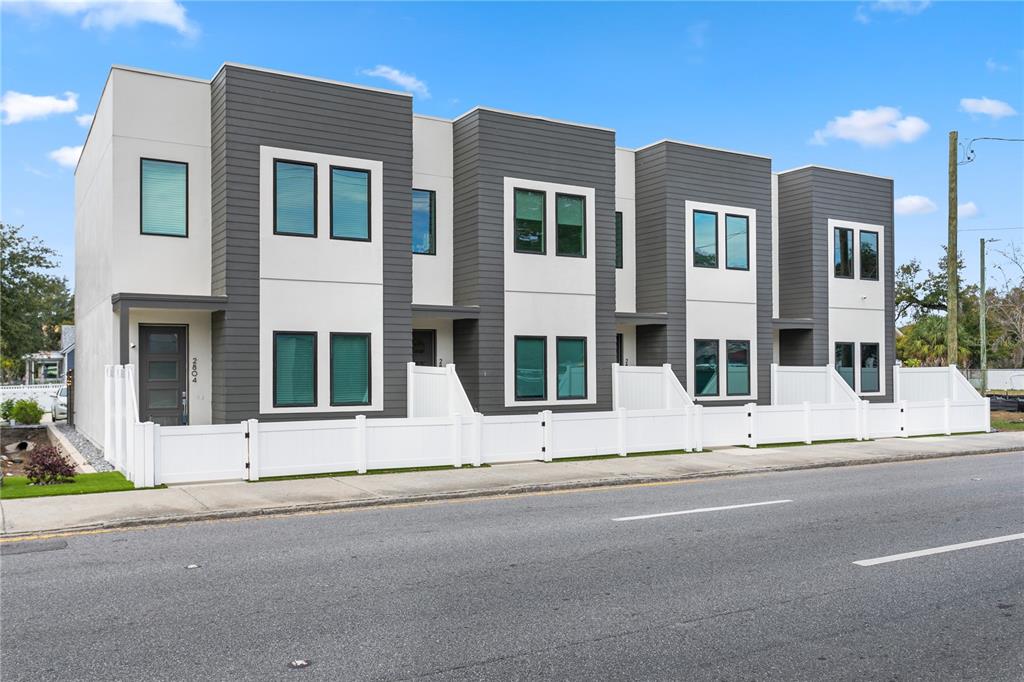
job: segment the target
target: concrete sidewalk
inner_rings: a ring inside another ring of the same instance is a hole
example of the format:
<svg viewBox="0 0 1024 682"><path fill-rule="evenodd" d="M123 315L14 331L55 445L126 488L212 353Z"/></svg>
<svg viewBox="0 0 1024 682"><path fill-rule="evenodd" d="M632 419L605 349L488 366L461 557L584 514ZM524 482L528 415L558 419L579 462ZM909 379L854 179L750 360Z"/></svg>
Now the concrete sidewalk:
<svg viewBox="0 0 1024 682"><path fill-rule="evenodd" d="M47 532L120 527L221 518L415 502L431 500L504 495L540 491L668 481L757 472L839 466L1001 452L1024 451L1024 432L898 439L758 449L730 448L706 452L548 463L531 462L467 469L258 482L237 482L183 485L164 489L0 501L0 518L4 538Z"/></svg>

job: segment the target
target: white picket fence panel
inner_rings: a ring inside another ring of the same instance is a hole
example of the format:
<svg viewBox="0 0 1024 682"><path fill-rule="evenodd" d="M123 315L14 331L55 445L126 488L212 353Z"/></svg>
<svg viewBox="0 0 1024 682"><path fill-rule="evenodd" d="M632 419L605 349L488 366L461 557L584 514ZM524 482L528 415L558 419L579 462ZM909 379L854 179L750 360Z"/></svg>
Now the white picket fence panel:
<svg viewBox="0 0 1024 682"><path fill-rule="evenodd" d="M473 414L474 410L457 375L455 365L451 364L441 367L418 366L411 362L407 366L407 401L409 417L445 417L459 414L466 416Z"/></svg>
<svg viewBox="0 0 1024 682"><path fill-rule="evenodd" d="M483 462L490 464L495 463L519 461L542 458L544 442L542 422L543 415L529 414L527 415L505 415L483 416L481 422L481 450Z"/></svg>
<svg viewBox="0 0 1024 682"><path fill-rule="evenodd" d="M235 424L207 425L199 426L166 426L152 425L157 436L158 449L155 454L157 481L161 484L239 479L245 478L248 459L247 432L247 422Z"/></svg>
<svg viewBox="0 0 1024 682"><path fill-rule="evenodd" d="M990 391L1024 390L1024 368L1001 369L987 369L987 386ZM962 371L973 386L980 387L982 373L980 369L963 369Z"/></svg>
<svg viewBox="0 0 1024 682"><path fill-rule="evenodd" d="M52 400L56 395L57 391L65 384L61 383L48 383L46 384L32 384L4 385L0 386L0 401L31 399L37 403L46 411L50 411L52 404Z"/></svg>
<svg viewBox="0 0 1024 682"><path fill-rule="evenodd" d="M679 381L669 363L659 366L623 366L616 363L612 365L613 409L645 410L650 409L676 409L695 405L693 401Z"/></svg>
<svg viewBox="0 0 1024 682"><path fill-rule="evenodd" d="M861 400L832 365L818 366L783 366L772 363L771 368L772 405L790 405L808 402L812 404L853 404Z"/></svg>
<svg viewBox="0 0 1024 682"><path fill-rule="evenodd" d="M748 406L724 406L722 407L704 407L702 425L703 438L702 442L705 447L715 447L735 445L744 445L749 443L750 425L750 411Z"/></svg>

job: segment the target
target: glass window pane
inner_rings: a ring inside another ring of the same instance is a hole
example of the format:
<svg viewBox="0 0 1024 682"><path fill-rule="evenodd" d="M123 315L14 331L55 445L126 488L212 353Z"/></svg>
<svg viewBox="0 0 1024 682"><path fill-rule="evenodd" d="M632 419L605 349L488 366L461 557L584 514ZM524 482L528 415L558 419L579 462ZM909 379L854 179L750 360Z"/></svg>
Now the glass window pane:
<svg viewBox="0 0 1024 682"><path fill-rule="evenodd" d="M370 238L369 217L370 202L369 193L369 171L337 168L331 168L332 185L331 206L331 236L335 238L365 240Z"/></svg>
<svg viewBox="0 0 1024 682"><path fill-rule="evenodd" d="M749 269L749 222L747 216L726 215L726 267L730 269L740 269L745 270Z"/></svg>
<svg viewBox="0 0 1024 682"><path fill-rule="evenodd" d="M525 337L515 337L515 387L516 399L544 399L546 395L546 343L543 338Z"/></svg>
<svg viewBox="0 0 1024 682"><path fill-rule="evenodd" d="M860 232L860 275L861 279L874 280L878 280L878 233L867 231Z"/></svg>
<svg viewBox="0 0 1024 682"><path fill-rule="evenodd" d="M545 250L545 192L516 189L514 193L514 249L518 252L544 254Z"/></svg>
<svg viewBox="0 0 1024 682"><path fill-rule="evenodd" d="M879 344L871 343L861 343L861 392L878 392L880 388L879 374L880 370L879 353Z"/></svg>
<svg viewBox="0 0 1024 682"><path fill-rule="evenodd" d="M556 195L556 241L557 245L556 254L568 256L585 256L585 237L584 198L578 196Z"/></svg>
<svg viewBox="0 0 1024 682"><path fill-rule="evenodd" d="M331 338L331 405L347 405L370 404L370 336L361 334L334 334Z"/></svg>
<svg viewBox="0 0 1024 682"><path fill-rule="evenodd" d="M151 409L173 409L178 406L179 392L175 387L170 389L148 389L147 393L148 397L148 407Z"/></svg>
<svg viewBox="0 0 1024 682"><path fill-rule="evenodd" d="M750 341L727 341L727 395L748 395L750 391Z"/></svg>
<svg viewBox="0 0 1024 682"><path fill-rule="evenodd" d="M851 388L855 388L854 371L854 345L851 343L835 343L835 356L834 365L836 370Z"/></svg>
<svg viewBox="0 0 1024 682"><path fill-rule="evenodd" d="M718 268L717 248L717 214L700 211L693 211L693 258L694 266L699 267Z"/></svg>
<svg viewBox="0 0 1024 682"><path fill-rule="evenodd" d="M315 199L315 180L316 170L314 165L275 161L275 233L305 236L314 236L316 232Z"/></svg>
<svg viewBox="0 0 1024 682"><path fill-rule="evenodd" d="M581 399L586 398L587 391L586 370L586 344L585 339L565 338L559 338L556 342L557 368L557 398L562 399Z"/></svg>
<svg viewBox="0 0 1024 682"><path fill-rule="evenodd" d="M176 380L178 377L178 362L174 360L165 360L161 361L148 361L148 380Z"/></svg>
<svg viewBox="0 0 1024 682"><path fill-rule="evenodd" d="M719 392L718 373L719 345L717 340L695 340L694 345L694 362L695 394L699 396L717 396Z"/></svg>
<svg viewBox="0 0 1024 682"><path fill-rule="evenodd" d="M275 334L275 355L274 404L281 407L294 406L315 406L315 335L308 333L286 334L286 333Z"/></svg>
<svg viewBox="0 0 1024 682"><path fill-rule="evenodd" d="M623 214L620 212L615 212L615 262L616 268L623 268Z"/></svg>
<svg viewBox="0 0 1024 682"><path fill-rule="evenodd" d="M152 332L148 334L148 352L155 354L176 354L178 351L178 335L173 332Z"/></svg>
<svg viewBox="0 0 1024 682"><path fill-rule="evenodd" d="M412 192L412 252L418 254L435 254L435 192L415 189Z"/></svg>
<svg viewBox="0 0 1024 682"><path fill-rule="evenodd" d="M187 164L183 163L143 159L141 174L141 230L143 234L178 236L187 236Z"/></svg>
<svg viewBox="0 0 1024 682"><path fill-rule="evenodd" d="M835 228L834 233L834 273L836 277L840 277L853 278L853 261L854 257L853 242L853 230L846 228Z"/></svg>

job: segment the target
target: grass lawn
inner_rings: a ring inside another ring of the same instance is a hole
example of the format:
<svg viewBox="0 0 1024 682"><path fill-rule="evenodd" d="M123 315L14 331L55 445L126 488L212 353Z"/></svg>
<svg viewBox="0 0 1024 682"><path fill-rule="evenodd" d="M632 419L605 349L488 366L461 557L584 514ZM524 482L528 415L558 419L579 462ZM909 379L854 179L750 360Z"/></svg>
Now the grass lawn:
<svg viewBox="0 0 1024 682"><path fill-rule="evenodd" d="M63 495L71 495L129 490L135 489L133 483L129 481L119 472L101 472L98 473L77 474L73 482L39 486L29 485L28 477L13 476L4 478L3 483L0 487L0 499L11 499Z"/></svg>
<svg viewBox="0 0 1024 682"><path fill-rule="evenodd" d="M1024 416L1015 420L1005 419L992 419L991 426L1000 431L1024 431Z"/></svg>

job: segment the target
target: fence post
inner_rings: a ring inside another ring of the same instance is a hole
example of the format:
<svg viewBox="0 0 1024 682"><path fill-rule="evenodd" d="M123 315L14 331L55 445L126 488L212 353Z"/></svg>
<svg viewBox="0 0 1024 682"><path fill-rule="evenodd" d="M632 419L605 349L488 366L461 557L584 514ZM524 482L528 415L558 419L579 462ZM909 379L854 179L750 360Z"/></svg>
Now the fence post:
<svg viewBox="0 0 1024 682"><path fill-rule="evenodd" d="M620 457L626 457L628 453L627 448L627 411L622 408L616 409L617 421L617 451Z"/></svg>
<svg viewBox="0 0 1024 682"><path fill-rule="evenodd" d="M778 405L778 393L777 384L778 364L772 363L770 366L770 385L771 405Z"/></svg>
<svg viewBox="0 0 1024 682"><path fill-rule="evenodd" d="M446 412L448 415L452 415L455 410L455 406L453 380L454 365L445 365L445 387L447 407Z"/></svg>
<svg viewBox="0 0 1024 682"><path fill-rule="evenodd" d="M471 432L472 448L471 457L473 465L477 467L482 466L482 423L483 415L476 411L473 415L473 420Z"/></svg>
<svg viewBox="0 0 1024 682"><path fill-rule="evenodd" d="M539 413L542 432L542 449L543 461L548 462L552 461L552 410L545 410Z"/></svg>
<svg viewBox="0 0 1024 682"><path fill-rule="evenodd" d="M114 368L114 383L115 421L114 425L115 455L116 459L115 466L121 469L123 473L129 474L125 455L125 425L126 417L124 389L124 367L117 364Z"/></svg>
<svg viewBox="0 0 1024 682"><path fill-rule="evenodd" d="M955 384L956 378L953 373L958 372L956 363L948 365L947 380L947 393L946 395L947 399L952 399L955 394Z"/></svg>
<svg viewBox="0 0 1024 682"><path fill-rule="evenodd" d="M248 451L247 472L249 481L258 481L260 470L259 447L259 423L257 419L250 419L242 423L247 427L247 439Z"/></svg>
<svg viewBox="0 0 1024 682"><path fill-rule="evenodd" d="M665 363L661 366L663 367L662 381L663 405L663 409L670 409L671 399L670 382L669 375L672 371L672 367L670 363Z"/></svg>
<svg viewBox="0 0 1024 682"><path fill-rule="evenodd" d="M156 444L155 439L156 425L152 422L147 422L142 425L142 455L143 459L142 464L142 487L153 487L155 484L155 450Z"/></svg>
<svg viewBox="0 0 1024 682"><path fill-rule="evenodd" d="M898 362L893 367L893 375L894 391L893 396L894 402L899 403L901 400L901 392L902 388L901 383L901 370L902 366Z"/></svg>
<svg viewBox="0 0 1024 682"><path fill-rule="evenodd" d="M462 435L463 420L461 414L455 413L452 417L452 444L451 442L453 465L456 468L461 468L463 464L463 459L462 444L463 440Z"/></svg>
<svg viewBox="0 0 1024 682"><path fill-rule="evenodd" d="M356 445L357 465L357 473L362 474L366 474L368 460L366 430L366 415L357 415L355 419L357 427Z"/></svg>
<svg viewBox="0 0 1024 682"><path fill-rule="evenodd" d="M828 390L828 400L829 404L833 404L835 401L835 387L834 378L832 374L833 364L827 364L828 370L826 373Z"/></svg>
<svg viewBox="0 0 1024 682"><path fill-rule="evenodd" d="M757 439L756 427L757 403L748 403L744 406L747 410L747 428L748 432L747 437L747 445L751 448L756 448L758 444Z"/></svg>
<svg viewBox="0 0 1024 682"><path fill-rule="evenodd" d="M114 400L113 365L105 365L104 370L104 430L103 441L104 457L116 466L113 449L114 448L112 423L115 417L114 412Z"/></svg>
<svg viewBox="0 0 1024 682"><path fill-rule="evenodd" d="M807 444L812 444L811 412L810 402L805 401L802 403L803 411L804 443Z"/></svg>
<svg viewBox="0 0 1024 682"><path fill-rule="evenodd" d="M684 405L683 410L683 421L685 428L685 433L684 437L683 450L687 452L693 452L693 447L694 437L693 418L694 410L692 405Z"/></svg>
<svg viewBox="0 0 1024 682"><path fill-rule="evenodd" d="M694 424L695 422L694 435L694 439L693 443L695 451L699 452L703 451L703 405L698 404L691 407L695 408Z"/></svg>
<svg viewBox="0 0 1024 682"><path fill-rule="evenodd" d="M945 435L951 435L951 425L950 404L950 400L947 396L943 401L943 407L944 431Z"/></svg>
<svg viewBox="0 0 1024 682"><path fill-rule="evenodd" d="M868 418L870 407L869 401L864 400L859 402L861 407L860 416L860 426L861 440L870 440L870 432L868 426Z"/></svg>
<svg viewBox="0 0 1024 682"><path fill-rule="evenodd" d="M161 467L162 456L161 425L150 422L146 422L151 426L152 450L152 467L153 471L152 484L154 486L162 484Z"/></svg>
<svg viewBox="0 0 1024 682"><path fill-rule="evenodd" d="M908 414L909 406L907 401L899 401L900 414L900 437L907 438L909 437L908 422Z"/></svg>
<svg viewBox="0 0 1024 682"><path fill-rule="evenodd" d="M411 362L407 362L407 417L415 417L415 393L414 389L415 383L415 376L414 371L415 363Z"/></svg>
<svg viewBox="0 0 1024 682"><path fill-rule="evenodd" d="M619 410L620 395L619 397L619 369L620 365L617 363L612 363L612 410Z"/></svg>

